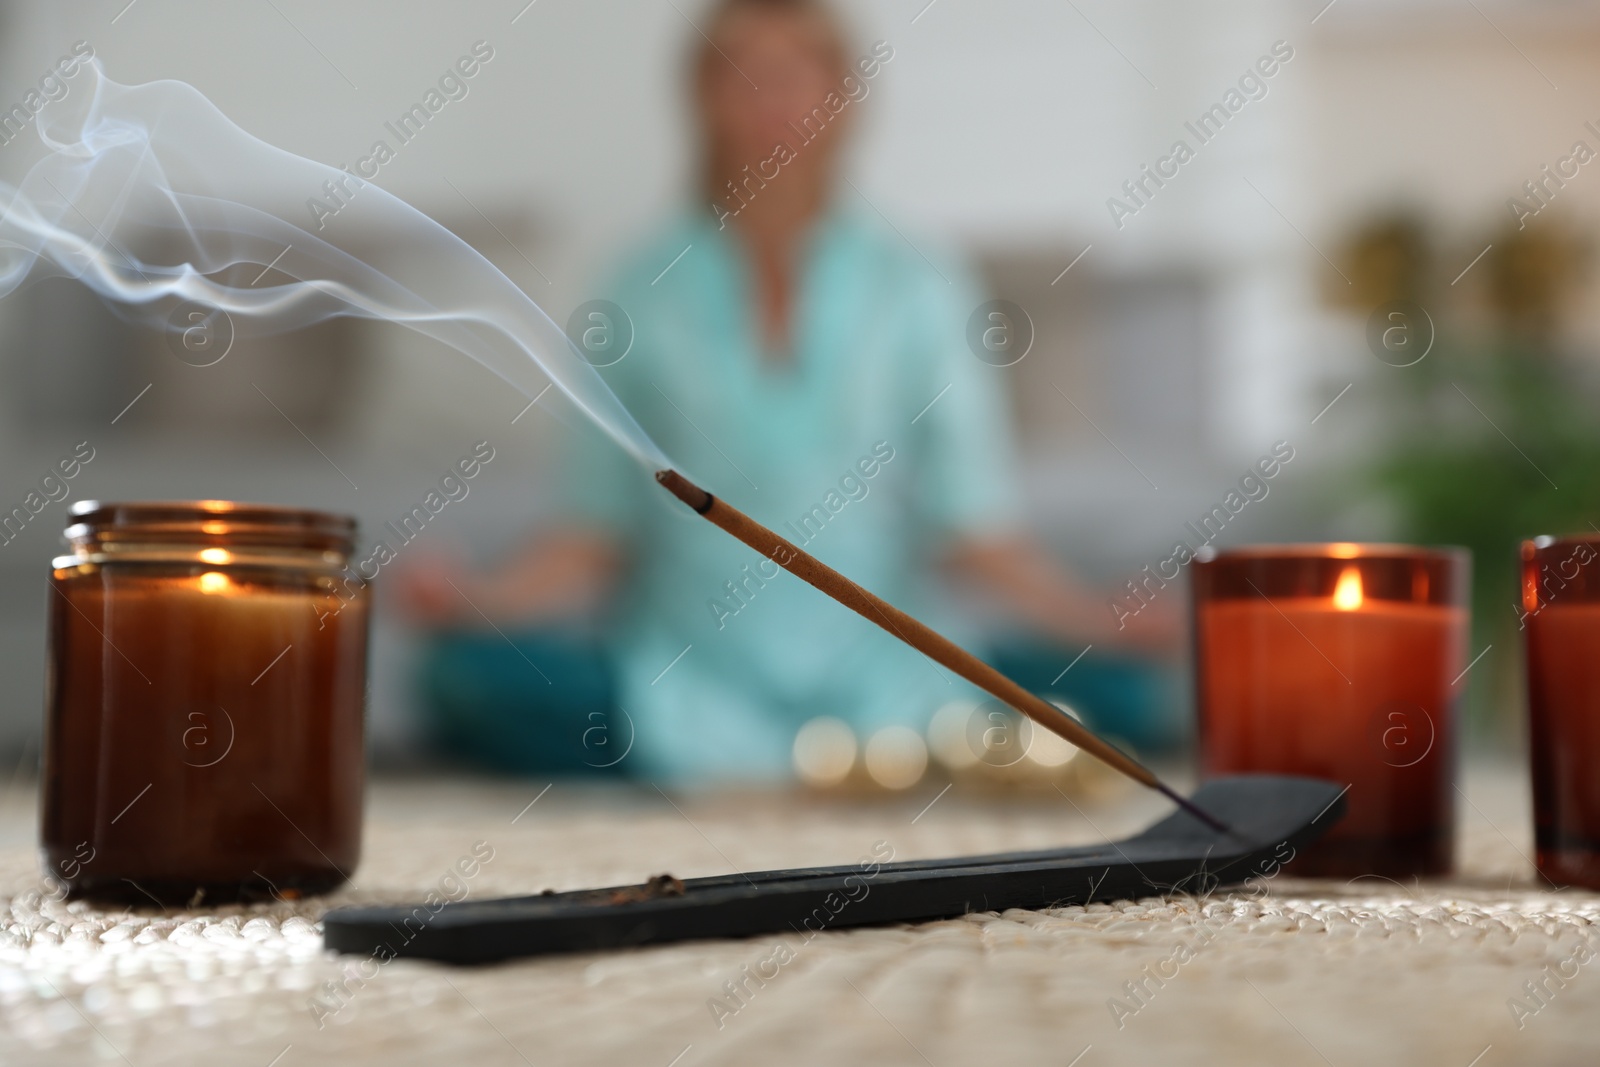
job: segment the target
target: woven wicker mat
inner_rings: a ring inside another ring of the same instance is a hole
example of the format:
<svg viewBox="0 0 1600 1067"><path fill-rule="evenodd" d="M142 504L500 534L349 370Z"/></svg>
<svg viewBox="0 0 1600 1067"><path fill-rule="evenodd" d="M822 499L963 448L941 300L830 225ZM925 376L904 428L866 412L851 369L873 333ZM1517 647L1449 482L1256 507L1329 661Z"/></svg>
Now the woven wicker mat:
<svg viewBox="0 0 1600 1067"><path fill-rule="evenodd" d="M316 918L332 903L414 900L438 885L476 897L633 881L664 870L683 876L854 860L885 840L899 859L1090 841L1135 830L1161 808L1132 794L1075 809L1050 798L1004 804L951 793L924 811L934 791L881 802L804 802L780 796L674 798L555 785L438 781L380 783L373 789L366 856L352 886L318 902L132 914L43 899L34 854L34 813L19 786L0 810L0 895L10 899L0 937L0 1063L248 1064L633 1064L656 1067L708 1064L1055 1064L1491 1065L1600 1064L1600 966L1590 966L1600 920L1600 894L1540 892L1529 867L1526 789L1513 769L1473 768L1463 780L1461 875L1446 883L1273 881L1266 893L1144 900L1050 911L985 914L916 926L681 945L462 970L402 961L384 965L323 955ZM486 845L494 856L458 886L446 870Z"/></svg>

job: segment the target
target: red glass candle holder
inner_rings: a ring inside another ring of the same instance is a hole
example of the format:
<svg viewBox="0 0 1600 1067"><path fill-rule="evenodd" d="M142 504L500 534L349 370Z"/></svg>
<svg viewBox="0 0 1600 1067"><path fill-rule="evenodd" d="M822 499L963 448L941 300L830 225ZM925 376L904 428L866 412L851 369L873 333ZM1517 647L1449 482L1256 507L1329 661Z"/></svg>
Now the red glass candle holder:
<svg viewBox="0 0 1600 1067"><path fill-rule="evenodd" d="M1246 548L1202 555L1193 562L1197 698L1202 766L1205 775L1263 772L1309 775L1348 785L1346 816L1290 868L1297 875L1338 877L1374 874L1395 878L1446 873L1452 867L1454 806L1454 724L1466 666L1470 556L1463 550L1432 550L1400 546L1330 544Z"/></svg>
<svg viewBox="0 0 1600 1067"><path fill-rule="evenodd" d="M1522 544L1523 629L1526 656L1537 867L1553 883L1600 889L1600 776L1594 769L1600 758L1600 537L1540 538Z"/></svg>

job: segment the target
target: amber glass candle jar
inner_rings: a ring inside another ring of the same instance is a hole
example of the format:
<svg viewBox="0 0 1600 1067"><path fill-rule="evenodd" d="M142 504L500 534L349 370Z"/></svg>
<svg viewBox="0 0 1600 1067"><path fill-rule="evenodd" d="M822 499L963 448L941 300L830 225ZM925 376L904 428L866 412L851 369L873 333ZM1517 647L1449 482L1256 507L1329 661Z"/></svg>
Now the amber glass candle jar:
<svg viewBox="0 0 1600 1067"><path fill-rule="evenodd" d="M1465 551L1376 545L1326 544L1243 548L1203 556L1192 563L1199 729L1203 770L1207 775L1253 772L1303 774L1347 785L1347 815L1289 868L1296 875L1341 877L1374 874L1395 878L1446 873L1452 865L1454 808L1454 743L1456 711L1464 686L1470 559Z"/></svg>
<svg viewBox="0 0 1600 1067"><path fill-rule="evenodd" d="M1523 628L1526 657L1537 867L1553 883L1600 889L1600 742L1600 537L1540 538L1522 544Z"/></svg>
<svg viewBox="0 0 1600 1067"><path fill-rule="evenodd" d="M49 593L49 647L41 808L41 845L48 873L74 893L180 902L325 891L345 881L359 859L364 774L363 727L369 592L347 569L355 532L353 519L318 512L224 502L108 504L75 504L67 537L72 553L54 560Z"/></svg>

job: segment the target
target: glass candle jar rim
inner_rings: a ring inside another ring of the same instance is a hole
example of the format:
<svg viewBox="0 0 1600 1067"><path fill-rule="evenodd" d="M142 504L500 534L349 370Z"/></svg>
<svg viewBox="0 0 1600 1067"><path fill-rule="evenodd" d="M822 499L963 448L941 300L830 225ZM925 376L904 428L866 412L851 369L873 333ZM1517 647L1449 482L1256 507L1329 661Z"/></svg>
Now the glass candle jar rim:
<svg viewBox="0 0 1600 1067"><path fill-rule="evenodd" d="M1308 542L1294 543L1247 545L1218 549L1206 545L1195 556L1196 562L1263 560L1314 561L1335 560L1428 560L1453 561L1470 559L1470 550L1457 546L1424 546L1390 542Z"/></svg>
<svg viewBox="0 0 1600 1067"><path fill-rule="evenodd" d="M1600 602L1600 577L1593 565L1600 556L1600 535L1577 534L1563 537L1541 536L1522 541L1520 548L1521 562L1522 607L1533 617L1554 603L1592 605Z"/></svg>
<svg viewBox="0 0 1600 1067"><path fill-rule="evenodd" d="M1330 543L1326 544L1264 545L1210 552L1197 556L1189 571L1196 609L1209 602L1304 597L1329 601L1344 611L1354 611L1369 603L1404 603L1465 608L1470 594L1471 551L1463 549L1446 549L1387 544Z"/></svg>
<svg viewBox="0 0 1600 1067"><path fill-rule="evenodd" d="M75 522L68 527L69 533L76 526L133 526L201 521L225 522L241 531L257 528L290 529L298 528L333 534L353 535L357 523L353 517L325 511L280 505L249 503L209 499L192 501L116 501L80 500L71 505L68 513Z"/></svg>
<svg viewBox="0 0 1600 1067"><path fill-rule="evenodd" d="M68 509L71 521L64 535L78 556L110 552L120 555L135 549L166 547L187 551L208 546L227 548L257 547L271 551L309 552L330 561L353 553L357 526L354 517L311 509L220 500L125 502L82 500Z"/></svg>
<svg viewBox="0 0 1600 1067"><path fill-rule="evenodd" d="M1600 534L1589 534L1578 533L1567 535L1537 535L1523 540L1522 545L1525 556L1538 552L1556 548L1569 548L1584 544L1600 549Z"/></svg>

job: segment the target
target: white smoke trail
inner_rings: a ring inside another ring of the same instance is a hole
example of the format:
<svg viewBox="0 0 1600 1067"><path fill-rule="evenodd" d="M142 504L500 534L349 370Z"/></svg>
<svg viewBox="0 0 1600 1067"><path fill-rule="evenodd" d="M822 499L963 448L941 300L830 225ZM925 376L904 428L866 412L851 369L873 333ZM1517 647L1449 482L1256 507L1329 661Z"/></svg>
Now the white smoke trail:
<svg viewBox="0 0 1600 1067"><path fill-rule="evenodd" d="M31 275L51 271L77 279L114 304L147 311L175 299L203 302L229 314L239 335L283 332L343 314L400 323L469 355L530 398L552 383L639 461L659 468L671 465L554 321L493 264L442 226L371 182L266 144L236 126L192 86L171 80L126 87L108 79L95 60L80 71L70 94L45 104L36 121L47 152L15 188L0 181L0 298L14 291ZM404 242L410 253L400 262L372 265L350 250L359 239L375 232ZM268 264L296 281L258 287L251 283ZM336 219L310 209L313 200L339 207Z"/></svg>

